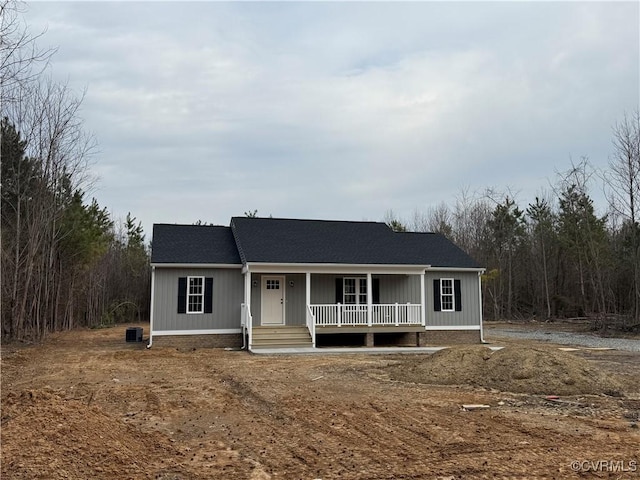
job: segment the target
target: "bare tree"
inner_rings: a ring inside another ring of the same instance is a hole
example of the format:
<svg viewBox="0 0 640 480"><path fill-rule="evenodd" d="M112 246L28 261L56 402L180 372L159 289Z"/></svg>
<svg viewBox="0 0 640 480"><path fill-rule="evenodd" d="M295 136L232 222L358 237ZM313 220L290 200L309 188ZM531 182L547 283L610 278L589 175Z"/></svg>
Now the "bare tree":
<svg viewBox="0 0 640 480"><path fill-rule="evenodd" d="M567 259L571 259L578 277L582 307L585 313L596 312L602 316L608 312L608 303L606 297L605 273L608 262L609 247L606 230L606 217L597 217L589 191L594 171L587 158L583 157L577 165L572 162L571 168L560 175L557 192L559 200L559 239L564 249L563 253Z"/></svg>
<svg viewBox="0 0 640 480"><path fill-rule="evenodd" d="M612 212L618 217L624 219L622 227L628 237L630 254L628 260L631 265L632 272L630 293L631 299L631 313L635 324L640 323L640 215L638 211L640 199L640 109L630 116L625 115L622 121L618 122L613 128L613 143L614 151L609 160L609 170L604 174L607 198Z"/></svg>
<svg viewBox="0 0 640 480"><path fill-rule="evenodd" d="M477 260L484 261L485 257L483 250L486 234L486 227L491 214L492 208L488 201L486 196L475 193L471 193L468 188L463 188L456 197L456 202L452 213L453 241Z"/></svg>
<svg viewBox="0 0 640 480"><path fill-rule="evenodd" d="M400 232L406 232L407 230L406 222L397 216L392 209L388 209L385 213L383 219L384 223L386 223L393 231Z"/></svg>
<svg viewBox="0 0 640 480"><path fill-rule="evenodd" d="M435 206L429 206L425 214L417 209L414 210L411 219L408 223L408 227L411 231L422 232L430 232L439 233L449 238L453 237L452 224L452 215L450 210L446 203L442 202Z"/></svg>
<svg viewBox="0 0 640 480"><path fill-rule="evenodd" d="M551 318L552 313L550 289L550 270L549 266L551 258L550 253L555 242L555 213L553 212L549 201L543 197L536 197L535 203L530 203L526 211L527 216L529 220L529 232L532 256L531 261L532 265L537 267L537 277L542 277L543 281L543 296L547 319ZM535 282L532 286L533 291L540 290L537 284L540 282Z"/></svg>
<svg viewBox="0 0 640 480"><path fill-rule="evenodd" d="M63 221L67 207L75 192L87 179L87 159L95 143L92 136L85 134L78 113L83 98L74 95L66 85L58 85L46 77L17 89L19 94L4 111L20 132L24 147L23 157L10 164L3 163L2 213L4 226L11 227L3 231L3 284L11 287L4 298L9 300L11 324L8 330L12 336L24 337L26 331L32 331L35 336L41 336L46 330L61 328L66 317L57 313L63 297L73 291L73 281L65 282L59 251L61 243L72 231L64 228Z"/></svg>
<svg viewBox="0 0 640 480"><path fill-rule="evenodd" d="M139 321L148 303L149 258L141 225L128 215L125 234L117 234L109 213L94 200L85 204L85 192L92 184L88 162L95 145L95 138L85 131L79 114L84 95L76 95L67 85L54 82L42 72L54 50L39 51L34 42L41 35L31 36L19 17L22 4L8 0L0 0L0 69L1 135L0 189L1 249L0 290L2 295L0 320L3 338L40 338L51 331L132 318L134 311Z"/></svg>
<svg viewBox="0 0 640 480"><path fill-rule="evenodd" d="M45 32L34 35L29 32L20 15L26 8L24 3L13 0L0 0L0 104L5 104L14 100L19 90L38 78L47 66L50 59L57 49L40 49L37 45L37 41Z"/></svg>

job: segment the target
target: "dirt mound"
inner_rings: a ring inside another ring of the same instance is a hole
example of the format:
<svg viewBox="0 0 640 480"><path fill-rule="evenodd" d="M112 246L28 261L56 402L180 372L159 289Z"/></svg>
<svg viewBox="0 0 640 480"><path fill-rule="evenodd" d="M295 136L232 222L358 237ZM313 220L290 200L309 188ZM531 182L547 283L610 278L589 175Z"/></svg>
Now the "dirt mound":
<svg viewBox="0 0 640 480"><path fill-rule="evenodd" d="M128 478L153 477L176 452L165 436L154 432L142 432L105 413L102 409L76 400L66 399L55 390L41 389L8 394L3 400L2 419L2 471L10 478ZM122 477L123 472L131 472L128 476Z"/></svg>
<svg viewBox="0 0 640 480"><path fill-rule="evenodd" d="M591 394L604 394L617 396L622 394L622 383L614 376L605 372L589 362L570 353L550 348L510 347L494 352L485 347L463 347L444 349L430 356L401 360L399 364L390 366L390 375L393 379L417 383L438 384L464 384L480 386L518 393L568 395Z"/></svg>

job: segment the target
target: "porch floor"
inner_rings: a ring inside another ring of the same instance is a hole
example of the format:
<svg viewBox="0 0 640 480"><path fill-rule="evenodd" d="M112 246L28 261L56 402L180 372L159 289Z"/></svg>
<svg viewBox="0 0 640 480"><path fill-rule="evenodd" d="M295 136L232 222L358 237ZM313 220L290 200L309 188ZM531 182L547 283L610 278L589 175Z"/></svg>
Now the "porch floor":
<svg viewBox="0 0 640 480"><path fill-rule="evenodd" d="M370 326L364 325L352 325L334 326L316 325L316 334L350 333L398 333L425 332L425 327L421 325L374 325Z"/></svg>

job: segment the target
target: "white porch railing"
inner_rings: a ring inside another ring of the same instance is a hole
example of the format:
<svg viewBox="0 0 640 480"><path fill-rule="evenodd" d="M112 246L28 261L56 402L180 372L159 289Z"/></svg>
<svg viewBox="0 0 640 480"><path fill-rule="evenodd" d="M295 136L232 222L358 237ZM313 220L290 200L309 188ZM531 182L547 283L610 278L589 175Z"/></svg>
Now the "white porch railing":
<svg viewBox="0 0 640 480"><path fill-rule="evenodd" d="M250 350L252 343L252 325L253 321L249 306L242 302L241 307L241 328L244 340L246 334L248 344L247 345L247 349Z"/></svg>
<svg viewBox="0 0 640 480"><path fill-rule="evenodd" d="M372 323L378 325L421 325L421 305L417 304L397 304L380 304L372 305Z"/></svg>
<svg viewBox="0 0 640 480"><path fill-rule="evenodd" d="M371 321L369 324L368 305L321 304L311 305L308 308L315 318L315 325L322 326L337 326L398 325L421 325L421 304L402 304L394 303L396 304L376 304L371 306Z"/></svg>
<svg viewBox="0 0 640 480"><path fill-rule="evenodd" d="M316 318L309 305L307 305L306 312L306 317L307 327L311 336L312 342L312 347L316 348L315 347L316 343L316 336L315 332Z"/></svg>

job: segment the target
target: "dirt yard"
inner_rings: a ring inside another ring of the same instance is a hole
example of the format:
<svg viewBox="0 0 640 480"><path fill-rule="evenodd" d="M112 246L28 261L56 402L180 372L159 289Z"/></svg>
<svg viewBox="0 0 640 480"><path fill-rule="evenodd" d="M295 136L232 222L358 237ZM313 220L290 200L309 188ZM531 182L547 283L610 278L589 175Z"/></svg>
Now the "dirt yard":
<svg viewBox="0 0 640 480"><path fill-rule="evenodd" d="M453 374L465 364L442 363L437 369L431 368L441 355L377 355L257 356L238 351L155 348L124 342L126 325L108 329L74 331L53 335L41 346L2 345L2 479L145 479L168 480L225 478L268 479L344 479L621 478L640 478L640 353L580 350L552 358L563 365L562 385L572 385L574 372L608 378L622 386L622 392L560 396L555 402L545 398L558 392L511 393L474 383L441 385L435 370ZM546 387L543 375L554 375L533 360L525 360L527 375L536 382L536 392ZM508 361L521 362L513 352L524 346L550 347L509 340L499 365ZM486 404L490 408L464 411L463 404Z"/></svg>

